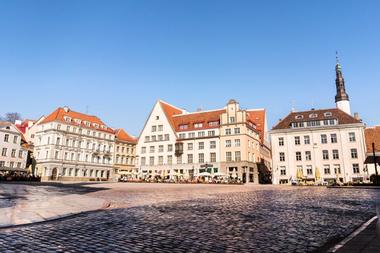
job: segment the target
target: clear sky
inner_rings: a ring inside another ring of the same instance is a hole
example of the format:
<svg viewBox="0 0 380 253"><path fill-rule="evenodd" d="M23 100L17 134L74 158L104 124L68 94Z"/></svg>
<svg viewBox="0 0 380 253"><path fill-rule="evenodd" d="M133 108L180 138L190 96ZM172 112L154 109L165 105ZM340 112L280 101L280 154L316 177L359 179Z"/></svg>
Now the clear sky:
<svg viewBox="0 0 380 253"><path fill-rule="evenodd" d="M243 108L267 108L268 122L270 127L289 112L293 104L297 110L334 107L335 85L335 51L338 50L353 113L357 111L368 125L380 124L380 1L321 0L315 1L294 0L230 1L213 0L171 1L158 0L154 1L94 1L67 0L63 1L1 0L0 5L0 114L12 111L20 112L24 118L37 118L43 114L50 114L56 107L67 105L75 110L97 115L111 127L123 128L132 134L138 135L155 101L161 99L188 110L221 108L231 98L238 100Z"/></svg>

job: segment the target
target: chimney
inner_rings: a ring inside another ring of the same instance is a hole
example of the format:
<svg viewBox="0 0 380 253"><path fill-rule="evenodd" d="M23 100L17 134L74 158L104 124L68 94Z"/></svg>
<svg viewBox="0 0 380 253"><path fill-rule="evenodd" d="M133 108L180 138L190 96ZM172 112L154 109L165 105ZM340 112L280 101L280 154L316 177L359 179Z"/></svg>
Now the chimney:
<svg viewBox="0 0 380 253"><path fill-rule="evenodd" d="M358 120L360 120L359 113L357 112L354 113L354 118Z"/></svg>
<svg viewBox="0 0 380 253"><path fill-rule="evenodd" d="M63 107L63 108L66 113L69 112L69 108L66 106Z"/></svg>

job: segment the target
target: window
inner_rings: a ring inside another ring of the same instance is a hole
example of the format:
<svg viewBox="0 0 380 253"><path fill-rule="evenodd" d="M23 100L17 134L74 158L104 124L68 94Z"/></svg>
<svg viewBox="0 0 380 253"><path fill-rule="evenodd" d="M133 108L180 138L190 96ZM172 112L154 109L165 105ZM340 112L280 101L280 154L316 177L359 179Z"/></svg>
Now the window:
<svg viewBox="0 0 380 253"><path fill-rule="evenodd" d="M356 142L356 137L354 132L350 132L349 135L349 141L352 142Z"/></svg>
<svg viewBox="0 0 380 253"><path fill-rule="evenodd" d="M231 147L231 140L226 140L225 145L225 147Z"/></svg>
<svg viewBox="0 0 380 253"><path fill-rule="evenodd" d="M285 138L281 137L279 139L278 137L278 142L279 146L284 146L284 139Z"/></svg>
<svg viewBox="0 0 380 253"><path fill-rule="evenodd" d="M193 143L188 143L187 146L188 151L189 150L193 150Z"/></svg>
<svg viewBox="0 0 380 253"><path fill-rule="evenodd" d="M163 125L159 125L158 127L158 131L163 131Z"/></svg>
<svg viewBox="0 0 380 253"><path fill-rule="evenodd" d="M2 151L2 156L6 156L7 154L7 148L3 148Z"/></svg>
<svg viewBox="0 0 380 253"><path fill-rule="evenodd" d="M189 133L188 134L188 138L195 138L195 132L191 132Z"/></svg>
<svg viewBox="0 0 380 253"><path fill-rule="evenodd" d="M337 143L337 135L336 134L332 134L330 135L331 139L331 143Z"/></svg>
<svg viewBox="0 0 380 253"><path fill-rule="evenodd" d="M167 158L167 162L170 166L172 163L172 155L168 155Z"/></svg>
<svg viewBox="0 0 380 253"><path fill-rule="evenodd" d="M229 117L229 123L235 123L235 117Z"/></svg>
<svg viewBox="0 0 380 253"><path fill-rule="evenodd" d="M234 142L235 143L235 147L240 147L240 139L235 139Z"/></svg>
<svg viewBox="0 0 380 253"><path fill-rule="evenodd" d="M307 167L306 165L307 175L311 176L309 175L313 175L312 165L311 167L311 165L308 165Z"/></svg>
<svg viewBox="0 0 380 253"><path fill-rule="evenodd" d="M217 121L212 121L207 123L209 124L207 125L212 126L218 126L219 124L219 122Z"/></svg>
<svg viewBox="0 0 380 253"><path fill-rule="evenodd" d="M332 150L333 158L333 159L337 160L335 159L339 159L339 151L337 150Z"/></svg>
<svg viewBox="0 0 380 253"><path fill-rule="evenodd" d="M10 162L10 168L13 168L14 166L14 162L12 162L14 161Z"/></svg>
<svg viewBox="0 0 380 253"><path fill-rule="evenodd" d="M155 146L150 146L150 153L154 153L155 151Z"/></svg>
<svg viewBox="0 0 380 253"><path fill-rule="evenodd" d="M198 148L199 150L203 150L204 148L204 142L199 142L198 144Z"/></svg>
<svg viewBox="0 0 380 253"><path fill-rule="evenodd" d="M323 159L324 160L328 160L329 159L329 155L328 150L324 150L322 151Z"/></svg>
<svg viewBox="0 0 380 253"><path fill-rule="evenodd" d="M310 114L309 117L310 118L317 118L318 116L318 114L312 113L314 114Z"/></svg>
<svg viewBox="0 0 380 253"><path fill-rule="evenodd" d="M303 119L303 115L297 115L296 114L295 119Z"/></svg>
<svg viewBox="0 0 380 253"><path fill-rule="evenodd" d="M198 133L198 137L204 137L205 136L205 132L203 131L199 132Z"/></svg>
<svg viewBox="0 0 380 253"><path fill-rule="evenodd" d="M212 152L211 154L210 152L210 162L214 163L215 161L216 163L216 153Z"/></svg>
<svg viewBox="0 0 380 253"><path fill-rule="evenodd" d="M304 143L305 145L309 145L310 143L310 136L304 136Z"/></svg>
<svg viewBox="0 0 380 253"><path fill-rule="evenodd" d="M15 143L16 145L18 138L18 136L14 136L13 143Z"/></svg>
<svg viewBox="0 0 380 253"><path fill-rule="evenodd" d="M141 165L143 165L143 167L146 163L146 158L145 157L141 157Z"/></svg>
<svg viewBox="0 0 380 253"><path fill-rule="evenodd" d="M323 134L321 136L321 142L322 144L326 144L327 142L327 135Z"/></svg>
<svg viewBox="0 0 380 253"><path fill-rule="evenodd" d="M305 151L305 158L307 161L311 161L312 159L311 155L311 151Z"/></svg>
<svg viewBox="0 0 380 253"><path fill-rule="evenodd" d="M353 164L353 168L352 166L353 170L353 173L356 174L360 173L359 164Z"/></svg>
<svg viewBox="0 0 380 253"><path fill-rule="evenodd" d="M215 149L216 147L216 141L210 141L210 149Z"/></svg>
<svg viewBox="0 0 380 253"><path fill-rule="evenodd" d="M301 161L302 159L301 152L296 152L296 161Z"/></svg>
<svg viewBox="0 0 380 253"><path fill-rule="evenodd" d="M204 153L199 153L198 156L198 162L200 163L204 163Z"/></svg>
<svg viewBox="0 0 380 253"><path fill-rule="evenodd" d="M167 150L168 152L172 152L173 150L173 145L172 144L168 144Z"/></svg>
<svg viewBox="0 0 380 253"><path fill-rule="evenodd" d="M281 176L285 176L286 174L286 167L280 167L280 174Z"/></svg>
<svg viewBox="0 0 380 253"><path fill-rule="evenodd" d="M169 134L165 134L164 137L165 141L168 141L169 139Z"/></svg>
<svg viewBox="0 0 380 253"><path fill-rule="evenodd" d="M154 141L152 142L156 141L156 136L154 135L152 136L151 137L151 141Z"/></svg>
<svg viewBox="0 0 380 253"><path fill-rule="evenodd" d="M159 116L156 116L156 120L159 120Z"/></svg>
<svg viewBox="0 0 380 253"><path fill-rule="evenodd" d="M156 132L157 130L157 126L152 126L151 132Z"/></svg>
<svg viewBox="0 0 380 253"><path fill-rule="evenodd" d="M336 175L342 174L341 173L341 169L339 164L335 164L337 165L334 165L334 171Z"/></svg>
<svg viewBox="0 0 380 253"><path fill-rule="evenodd" d="M226 152L226 161L228 162L232 161L232 153L230 152Z"/></svg>
<svg viewBox="0 0 380 253"><path fill-rule="evenodd" d="M357 149L351 149L351 158L353 159L357 159L358 158L358 154Z"/></svg>
<svg viewBox="0 0 380 253"><path fill-rule="evenodd" d="M285 161L285 153L284 152L280 152L279 155L280 161L283 162Z"/></svg>
<svg viewBox="0 0 380 253"><path fill-rule="evenodd" d="M225 134L227 135L231 135L231 129L227 128L226 130L225 128Z"/></svg>
<svg viewBox="0 0 380 253"><path fill-rule="evenodd" d="M241 152L239 151L235 151L235 161L241 161Z"/></svg>
<svg viewBox="0 0 380 253"><path fill-rule="evenodd" d="M203 127L203 123L195 123L194 126L194 128L202 128Z"/></svg>
<svg viewBox="0 0 380 253"><path fill-rule="evenodd" d="M55 154L55 159L58 159L59 155L59 151L56 151Z"/></svg>
<svg viewBox="0 0 380 253"><path fill-rule="evenodd" d="M188 163L193 163L193 154L188 154L187 157L188 162L187 160Z"/></svg>
<svg viewBox="0 0 380 253"><path fill-rule="evenodd" d="M145 142L149 142L150 140L150 136L145 136Z"/></svg>
<svg viewBox="0 0 380 253"><path fill-rule="evenodd" d="M158 141L163 141L163 135L158 135Z"/></svg>
<svg viewBox="0 0 380 253"><path fill-rule="evenodd" d="M325 112L324 115L326 117L331 117L332 115L332 113L330 112Z"/></svg>
<svg viewBox="0 0 380 253"><path fill-rule="evenodd" d="M164 152L164 145L159 145L159 149L158 152Z"/></svg>
<svg viewBox="0 0 380 253"><path fill-rule="evenodd" d="M186 138L186 134L184 133L180 133L179 135L179 139L185 139Z"/></svg>
<svg viewBox="0 0 380 253"><path fill-rule="evenodd" d="M150 157L149 158L149 165L152 166L154 165L154 157L152 156Z"/></svg>
<svg viewBox="0 0 380 253"><path fill-rule="evenodd" d="M330 169L330 165L324 165L324 174L329 175L331 173Z"/></svg>
<svg viewBox="0 0 380 253"><path fill-rule="evenodd" d="M234 133L236 134L240 134L240 128L234 128Z"/></svg>
<svg viewBox="0 0 380 253"><path fill-rule="evenodd" d="M300 137L299 136L295 136L295 145L300 145Z"/></svg>
<svg viewBox="0 0 380 253"><path fill-rule="evenodd" d="M14 157L12 158L16 157L16 149L12 149L11 153L11 157Z"/></svg>
<svg viewBox="0 0 380 253"><path fill-rule="evenodd" d="M213 129L212 131L208 131L208 136L215 136L215 132Z"/></svg>
<svg viewBox="0 0 380 253"><path fill-rule="evenodd" d="M23 151L21 150L19 150L19 155L18 156L19 158L23 158Z"/></svg>
<svg viewBox="0 0 380 253"><path fill-rule="evenodd" d="M182 124L180 125L179 126L180 131L181 130L185 130L188 129L188 124Z"/></svg>
<svg viewBox="0 0 380 253"><path fill-rule="evenodd" d="M5 167L5 161L0 161L0 167Z"/></svg>
<svg viewBox="0 0 380 253"><path fill-rule="evenodd" d="M158 159L158 163L159 165L163 165L163 156L159 156Z"/></svg>
<svg viewBox="0 0 380 253"><path fill-rule="evenodd" d="M177 164L182 164L182 155L181 155L177 157Z"/></svg>

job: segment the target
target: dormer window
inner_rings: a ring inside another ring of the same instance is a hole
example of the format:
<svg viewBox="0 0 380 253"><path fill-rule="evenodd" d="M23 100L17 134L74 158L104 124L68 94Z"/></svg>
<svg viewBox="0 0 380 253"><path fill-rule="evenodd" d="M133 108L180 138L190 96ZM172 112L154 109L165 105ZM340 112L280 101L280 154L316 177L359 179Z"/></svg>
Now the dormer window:
<svg viewBox="0 0 380 253"><path fill-rule="evenodd" d="M309 118L317 118L318 116L318 114L313 113L309 115Z"/></svg>
<svg viewBox="0 0 380 253"><path fill-rule="evenodd" d="M75 123L80 124L81 122L81 120L79 119L74 119Z"/></svg>
<svg viewBox="0 0 380 253"><path fill-rule="evenodd" d="M202 128L203 127L203 123L195 123L194 126L194 128Z"/></svg>
<svg viewBox="0 0 380 253"><path fill-rule="evenodd" d="M90 127L91 123L90 125L90 122L86 121L85 123L87 127Z"/></svg>
<svg viewBox="0 0 380 253"><path fill-rule="evenodd" d="M330 112L325 112L324 115L326 117L331 117L332 115L332 113Z"/></svg>
<svg viewBox="0 0 380 253"><path fill-rule="evenodd" d="M180 125L179 126L180 131L181 130L185 130L188 129L188 124L182 124Z"/></svg>
<svg viewBox="0 0 380 253"><path fill-rule="evenodd" d="M64 120L67 122L71 122L71 118L66 116L64 116Z"/></svg>
<svg viewBox="0 0 380 253"><path fill-rule="evenodd" d="M295 119L303 119L303 115L297 115L296 114Z"/></svg>
<svg viewBox="0 0 380 253"><path fill-rule="evenodd" d="M218 126L219 124L219 122L217 121L212 121L208 122L208 125L211 126Z"/></svg>

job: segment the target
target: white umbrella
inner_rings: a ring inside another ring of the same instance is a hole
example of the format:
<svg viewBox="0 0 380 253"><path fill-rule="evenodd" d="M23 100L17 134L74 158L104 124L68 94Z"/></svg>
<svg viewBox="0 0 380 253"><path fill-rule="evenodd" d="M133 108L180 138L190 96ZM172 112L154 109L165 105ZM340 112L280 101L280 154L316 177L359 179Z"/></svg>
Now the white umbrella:
<svg viewBox="0 0 380 253"><path fill-rule="evenodd" d="M225 174L221 172L217 172L213 174L215 175L213 176L225 176Z"/></svg>
<svg viewBox="0 0 380 253"><path fill-rule="evenodd" d="M200 176L210 176L212 175L208 172L203 172L198 175Z"/></svg>

